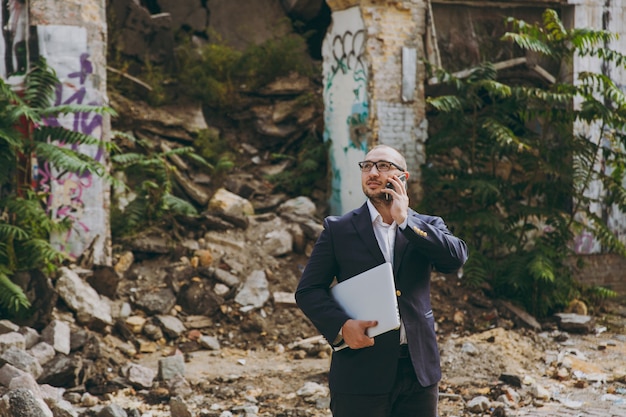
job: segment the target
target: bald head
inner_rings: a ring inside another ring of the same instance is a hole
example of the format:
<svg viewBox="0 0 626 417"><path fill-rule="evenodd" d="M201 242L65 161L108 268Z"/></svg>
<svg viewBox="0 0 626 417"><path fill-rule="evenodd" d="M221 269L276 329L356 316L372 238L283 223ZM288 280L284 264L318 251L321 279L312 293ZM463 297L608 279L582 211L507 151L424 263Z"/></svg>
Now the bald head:
<svg viewBox="0 0 626 417"><path fill-rule="evenodd" d="M407 165L406 161L404 157L399 151L392 147L387 145L375 145L367 154L365 158L367 160L386 160L394 163L398 165L403 168L403 170L407 171ZM378 155L384 155L384 157L374 157Z"/></svg>

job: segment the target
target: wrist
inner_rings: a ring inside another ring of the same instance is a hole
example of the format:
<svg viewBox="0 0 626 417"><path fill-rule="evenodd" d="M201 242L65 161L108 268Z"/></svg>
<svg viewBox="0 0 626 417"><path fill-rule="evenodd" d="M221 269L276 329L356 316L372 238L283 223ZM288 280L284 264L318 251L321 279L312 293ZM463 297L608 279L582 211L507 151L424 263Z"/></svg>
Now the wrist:
<svg viewBox="0 0 626 417"><path fill-rule="evenodd" d="M344 344L344 340L343 337L339 336L335 339L335 341L330 345L335 348L339 347Z"/></svg>

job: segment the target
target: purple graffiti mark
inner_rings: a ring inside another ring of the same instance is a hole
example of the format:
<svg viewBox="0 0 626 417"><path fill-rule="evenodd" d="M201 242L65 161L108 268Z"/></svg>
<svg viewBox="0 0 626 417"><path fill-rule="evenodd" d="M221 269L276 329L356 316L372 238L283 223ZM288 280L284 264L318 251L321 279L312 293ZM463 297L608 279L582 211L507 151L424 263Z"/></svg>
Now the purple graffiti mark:
<svg viewBox="0 0 626 417"><path fill-rule="evenodd" d="M49 213L55 210L57 213L61 212L62 208L68 206L73 206L76 202L80 208L84 206L83 197L84 190L90 188L93 184L93 176L80 176L74 173L64 172L54 176L50 164L47 162L44 163L39 172L41 180L39 184L41 191L49 195L47 204ZM57 200L52 200L54 198L51 187L52 182L60 187L62 191L53 193L57 196Z"/></svg>
<svg viewBox="0 0 626 417"><path fill-rule="evenodd" d="M87 134L91 134L98 128L102 127L102 116L98 114L84 113L77 114L77 119L79 119L79 130ZM91 117L91 121L89 121L89 117Z"/></svg>
<svg viewBox="0 0 626 417"><path fill-rule="evenodd" d="M584 231L574 238L574 249L577 254L590 254L593 252L594 242L594 238L593 234L588 231Z"/></svg>
<svg viewBox="0 0 626 417"><path fill-rule="evenodd" d="M91 134L102 125L102 116L98 114L87 113L83 112L74 113L73 130L87 134ZM81 87L76 92L66 99L62 101L63 94L63 90L59 91L57 89L57 104L83 104L86 93L85 87ZM60 123L56 120L51 122L56 126ZM95 105L98 103L90 102L89 105Z"/></svg>
<svg viewBox="0 0 626 417"><path fill-rule="evenodd" d="M53 170L53 166L46 162L40 166L39 175L39 187L48 196L47 203L47 210L52 218L61 219L69 219L73 225L62 238L63 242L59 242L59 248L63 251L71 251L72 242L74 234L80 235L91 231L88 225L81 221L86 204L85 197L85 192L93 186L94 180L92 174ZM74 79L57 85L55 92L55 105L85 104L88 91L86 84L89 75L93 73L93 66L89 59L89 54L83 52L79 59L80 64L79 70L68 74L68 78ZM60 127L71 124L72 130L89 135L95 134L102 125L103 119L101 115L91 112L79 112L69 114L70 119L65 121L56 117L51 117L44 120L46 126ZM105 155L103 148L98 148L94 159L101 162ZM54 142L61 146L68 146L65 142L50 138L50 142ZM71 143L71 149L79 152L79 146ZM89 102L88 105L99 105L95 102Z"/></svg>
<svg viewBox="0 0 626 417"><path fill-rule="evenodd" d="M60 190L55 190L54 194L49 193L47 209L53 218L69 218L74 226L67 232L66 240L70 240L74 227L80 227L85 233L90 231L88 225L79 220L82 216L82 211L85 207L83 195L84 190L92 187L92 176L80 177L74 174L68 174L63 177L59 176L54 180Z"/></svg>
<svg viewBox="0 0 626 417"><path fill-rule="evenodd" d="M44 194L48 194L50 191L50 184L52 179L52 175L50 171L50 166L47 161L39 166L39 178L38 187Z"/></svg>
<svg viewBox="0 0 626 417"><path fill-rule="evenodd" d="M79 87L71 83L67 83L58 85L55 92L55 105L79 104L83 104L87 93L85 83L88 76L93 73L93 66L89 59L87 52L80 55L80 70L69 74L68 78L78 78L79 82ZM73 130L90 135L95 131L102 126L102 116L98 114L92 113L78 112L73 115ZM57 118L48 118L45 122L51 126L60 126L61 124ZM68 97L64 99L64 94L68 89L76 91ZM96 160L100 161L104 153L99 150ZM92 101L87 104L91 105L97 105L98 103Z"/></svg>
<svg viewBox="0 0 626 417"><path fill-rule="evenodd" d="M89 54L83 52L80 57L80 71L68 74L69 78L74 78L79 77L81 85L84 85L86 79L89 75L93 73L93 66L89 59Z"/></svg>

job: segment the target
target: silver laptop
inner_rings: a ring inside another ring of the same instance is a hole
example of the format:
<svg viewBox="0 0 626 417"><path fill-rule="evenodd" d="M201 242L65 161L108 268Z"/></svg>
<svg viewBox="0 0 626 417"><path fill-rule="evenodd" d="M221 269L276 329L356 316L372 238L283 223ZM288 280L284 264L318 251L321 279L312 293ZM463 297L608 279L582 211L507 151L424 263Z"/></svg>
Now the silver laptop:
<svg viewBox="0 0 626 417"><path fill-rule="evenodd" d="M400 327L400 320L395 287L393 272L391 263L384 263L380 265L339 283L330 288L331 294L342 307L353 319L362 320L378 320L378 325L367 330L368 336L373 337Z"/></svg>

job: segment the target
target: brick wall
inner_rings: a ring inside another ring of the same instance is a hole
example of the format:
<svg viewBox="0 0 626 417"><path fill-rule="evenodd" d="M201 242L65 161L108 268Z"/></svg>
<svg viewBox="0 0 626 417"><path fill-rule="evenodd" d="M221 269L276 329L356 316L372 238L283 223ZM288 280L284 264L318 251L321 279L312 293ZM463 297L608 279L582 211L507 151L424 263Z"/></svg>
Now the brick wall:
<svg viewBox="0 0 626 417"><path fill-rule="evenodd" d="M426 29L427 2L418 0L401 2L392 1L382 2L361 2L363 18L367 30L366 53L371 69L369 85L371 112L372 140L373 144L386 144L398 149L405 157L411 174L408 183L409 196L413 200L419 200L422 194L421 179L421 166L425 161L424 143L427 138L427 123L425 115L424 82L426 76L425 69L420 60L426 56L424 41ZM404 99L403 91L403 77L408 75L405 67L410 68L411 62L403 63L402 56L403 48L410 48L416 52L415 71L414 75L416 83L410 99Z"/></svg>
<svg viewBox="0 0 626 417"><path fill-rule="evenodd" d="M425 161L424 143L427 137L427 121L425 115L424 85L425 69L420 60L426 56L425 46L427 2L423 0L400 1L342 0L329 0L333 22L326 35L322 52L324 67L325 140L331 140L332 181L331 214L341 214L362 204L363 200L358 171L353 170L357 162L362 159L371 145L384 144L397 148L405 156L410 174L408 183L410 199L417 200L421 197L421 166Z"/></svg>
<svg viewBox="0 0 626 417"><path fill-rule="evenodd" d="M585 255L583 258L585 262L585 266L577 272L576 278L583 284L601 286L616 291L622 297L626 296L626 258L617 255L605 254L596 254L594 255Z"/></svg>

